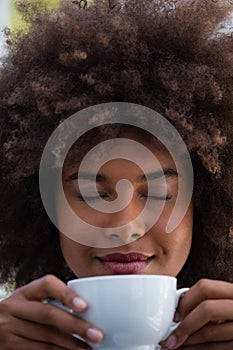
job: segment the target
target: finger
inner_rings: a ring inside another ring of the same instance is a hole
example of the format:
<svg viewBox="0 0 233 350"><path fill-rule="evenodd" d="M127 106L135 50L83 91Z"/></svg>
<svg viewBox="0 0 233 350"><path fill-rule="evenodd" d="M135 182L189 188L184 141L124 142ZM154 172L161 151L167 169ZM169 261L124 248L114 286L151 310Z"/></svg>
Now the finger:
<svg viewBox="0 0 233 350"><path fill-rule="evenodd" d="M192 335L185 341L184 345L192 345L204 343L215 342L219 342L223 340L227 341L231 341L233 336L233 322L225 322L219 325L215 324L209 324L203 327L198 331Z"/></svg>
<svg viewBox="0 0 233 350"><path fill-rule="evenodd" d="M194 309L198 305L205 300L212 299L233 299L233 284L228 282L211 280L205 279L201 279L188 291L186 293L183 298L181 298L178 308L179 320L181 320Z"/></svg>
<svg viewBox="0 0 233 350"><path fill-rule="evenodd" d="M228 342L212 343L205 344L193 345L182 346L178 348L180 349L178 350L232 350L233 348L233 341ZM162 348L162 350L164 350L167 348Z"/></svg>
<svg viewBox="0 0 233 350"><path fill-rule="evenodd" d="M18 289L12 296L22 297L28 300L36 300L41 301L49 297L51 297L60 301L67 306L71 308L76 312L80 312L84 311L87 307L87 302L76 293L66 286L66 284L54 276L52 275L47 275L39 279L35 280L27 285Z"/></svg>
<svg viewBox="0 0 233 350"><path fill-rule="evenodd" d="M210 322L224 319L227 320L233 320L233 300L206 300L196 307L180 324L175 331L164 343L167 348L172 349L176 349L183 344L190 335L196 332ZM228 340L223 338L222 341Z"/></svg>
<svg viewBox="0 0 233 350"><path fill-rule="evenodd" d="M1 342L1 350L7 349L8 350L57 350L69 350L66 348L61 347L51 344L47 343L47 344L22 338L15 335L10 335L12 336L3 342Z"/></svg>
<svg viewBox="0 0 233 350"><path fill-rule="evenodd" d="M11 309L11 315L20 320L27 320L39 324L50 326L52 326L58 330L69 335L76 334L80 335L83 338L90 342L97 343L101 341L103 337L103 334L100 329L96 327L84 320L68 313L60 309L55 306L49 304L45 304L41 302L33 301L26 301L19 303L16 301L10 305Z"/></svg>
<svg viewBox="0 0 233 350"><path fill-rule="evenodd" d="M70 334L65 333L60 331L60 332L55 328L50 326L44 325L40 325L27 321L15 319L13 323L12 329L12 333L20 338L22 338L43 343L47 343L61 347L67 349L77 349L84 343L75 338Z"/></svg>

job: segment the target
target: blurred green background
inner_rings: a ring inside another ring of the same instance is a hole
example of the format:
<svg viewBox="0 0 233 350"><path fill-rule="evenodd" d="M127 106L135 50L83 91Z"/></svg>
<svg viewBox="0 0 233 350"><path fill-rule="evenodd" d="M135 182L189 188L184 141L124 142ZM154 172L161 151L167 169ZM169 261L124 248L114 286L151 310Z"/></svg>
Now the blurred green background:
<svg viewBox="0 0 233 350"><path fill-rule="evenodd" d="M5 55L6 50L5 43L5 39L3 31L3 28L7 26L7 27L12 28L24 28L25 24L22 20L14 5L15 1L16 0L0 0L0 68L1 66L1 56ZM14 282L10 280L8 284L1 285L0 283L0 301L7 296L13 291L15 287ZM57 7L61 0L40 0L52 8L53 7Z"/></svg>
<svg viewBox="0 0 233 350"><path fill-rule="evenodd" d="M16 9L14 4L16 0L8 0L11 2L10 7L11 14L10 15L10 22L12 22L8 25L12 28L23 28L25 25ZM52 8L58 6L61 0L40 0L43 2L49 6L47 7L51 7Z"/></svg>
<svg viewBox="0 0 233 350"><path fill-rule="evenodd" d="M9 27L7 28L14 29L22 29L26 28L26 25L16 8L15 3L20 2L26 2L26 3L30 0L0 0L0 59L2 56L6 51L5 39L4 32L4 28ZM61 1L62 0L32 0L36 3L39 1L51 8L58 6ZM1 67L1 63L0 61L0 65Z"/></svg>

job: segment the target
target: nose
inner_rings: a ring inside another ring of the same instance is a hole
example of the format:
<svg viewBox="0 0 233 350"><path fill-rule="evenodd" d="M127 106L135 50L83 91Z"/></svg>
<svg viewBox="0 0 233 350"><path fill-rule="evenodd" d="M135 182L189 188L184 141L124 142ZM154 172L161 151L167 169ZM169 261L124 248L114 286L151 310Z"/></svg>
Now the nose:
<svg viewBox="0 0 233 350"><path fill-rule="evenodd" d="M120 243L127 244L145 235L146 231L145 224L141 212L135 203L131 202L126 208L118 212L114 213L108 214L108 218L105 223L104 233L107 238Z"/></svg>

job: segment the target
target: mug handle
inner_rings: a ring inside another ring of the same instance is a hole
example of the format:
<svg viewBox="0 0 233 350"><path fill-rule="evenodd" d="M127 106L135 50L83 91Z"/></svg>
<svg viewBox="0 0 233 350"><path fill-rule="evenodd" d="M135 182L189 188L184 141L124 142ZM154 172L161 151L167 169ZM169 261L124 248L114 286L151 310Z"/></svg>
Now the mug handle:
<svg viewBox="0 0 233 350"><path fill-rule="evenodd" d="M180 322L173 322L169 329L161 341L163 341L167 339L175 330L178 326L179 326ZM176 291L175 310L177 308L181 295L185 294L189 289L190 288L182 288Z"/></svg>

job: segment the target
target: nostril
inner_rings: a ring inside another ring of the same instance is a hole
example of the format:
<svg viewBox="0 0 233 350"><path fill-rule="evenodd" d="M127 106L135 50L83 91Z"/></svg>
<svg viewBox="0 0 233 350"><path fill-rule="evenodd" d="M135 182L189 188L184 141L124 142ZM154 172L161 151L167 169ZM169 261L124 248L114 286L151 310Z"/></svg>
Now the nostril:
<svg viewBox="0 0 233 350"><path fill-rule="evenodd" d="M115 233L112 233L109 235L113 238L118 238L119 236L119 235Z"/></svg>
<svg viewBox="0 0 233 350"><path fill-rule="evenodd" d="M129 224L127 227L121 228L123 227L111 228L106 228L104 229L104 233L105 237L111 240L114 244L118 241L120 245L123 241L123 243L127 244L136 240L144 236L145 232L145 231L140 228L136 227L131 227Z"/></svg>
<svg viewBox="0 0 233 350"><path fill-rule="evenodd" d="M131 235L132 238L136 238L135 239L140 237L141 236L140 233L135 233Z"/></svg>

